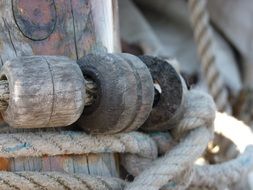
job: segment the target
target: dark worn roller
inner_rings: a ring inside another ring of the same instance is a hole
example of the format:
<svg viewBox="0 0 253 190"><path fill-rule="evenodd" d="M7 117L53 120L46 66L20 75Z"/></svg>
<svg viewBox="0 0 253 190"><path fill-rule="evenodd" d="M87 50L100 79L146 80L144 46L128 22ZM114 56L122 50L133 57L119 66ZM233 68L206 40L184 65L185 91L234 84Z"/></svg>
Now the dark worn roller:
<svg viewBox="0 0 253 190"><path fill-rule="evenodd" d="M153 84L151 76L146 66L139 59L127 54L108 54L98 55L90 54L79 60L78 63L84 75L95 82L97 87L96 99L94 103L90 106L85 107L82 117L78 120L78 125L86 131L90 133L104 133L109 134L126 131L137 129L145 120L151 111L154 93L153 88ZM146 96L145 98L141 97L144 95Z"/></svg>
<svg viewBox="0 0 253 190"><path fill-rule="evenodd" d="M183 86L180 77L174 68L166 61L162 59L156 57L148 56L139 56L140 59L146 64L150 71L152 76L155 88L155 98L152 110L149 117L140 129L147 131L167 130L174 126L170 122L173 117L181 111L181 105L183 101Z"/></svg>
<svg viewBox="0 0 253 190"><path fill-rule="evenodd" d="M132 124L128 127L126 131L135 130L139 128L146 120L151 112L154 99L154 91L152 78L150 73L146 65L137 57L133 55L124 53L118 54L118 56L122 57L129 64L132 69L133 74L134 73L137 84L136 89L138 92L137 99L138 97L137 104L132 106L136 109L133 112L134 116L132 120Z"/></svg>
<svg viewBox="0 0 253 190"><path fill-rule="evenodd" d="M83 111L85 96L85 82L81 71L77 64L68 58L60 56L24 56L22 57L18 57L10 61L7 61L2 68L0 74L0 80L8 80L9 90L9 100L7 109L1 112L4 119L11 127L18 128L32 128L55 127L66 126L71 124L77 120Z"/></svg>

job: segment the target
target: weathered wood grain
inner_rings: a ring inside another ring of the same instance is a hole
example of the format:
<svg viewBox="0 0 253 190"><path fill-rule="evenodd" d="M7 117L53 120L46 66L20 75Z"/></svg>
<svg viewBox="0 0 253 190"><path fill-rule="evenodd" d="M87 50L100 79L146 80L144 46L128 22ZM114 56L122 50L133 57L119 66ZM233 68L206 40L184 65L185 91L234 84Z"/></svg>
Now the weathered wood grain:
<svg viewBox="0 0 253 190"><path fill-rule="evenodd" d="M118 177L117 168L114 168L116 164L112 154L105 154L98 156L95 154L91 154L89 155L73 155L53 156L31 157L5 158L0 159L0 169L4 171L43 171L41 172L53 171L73 173L86 174L97 176L109 176Z"/></svg>
<svg viewBox="0 0 253 190"><path fill-rule="evenodd" d="M12 9L12 1L0 1L0 51L1 61L3 65L7 60L10 60L18 56L30 55L34 55L32 49L29 44L25 42L23 34L20 31L14 20Z"/></svg>
<svg viewBox="0 0 253 190"><path fill-rule="evenodd" d="M7 109L10 95L9 84L7 79L0 79L0 112L5 110ZM85 89L86 93L85 100L85 106L93 105L97 91L97 85L93 82L95 81L90 80L89 78L85 77Z"/></svg>
<svg viewBox="0 0 253 190"><path fill-rule="evenodd" d="M55 127L66 126L75 122L81 115L84 107L85 91L85 86L82 73L78 65L68 58L67 57L53 56L22 56L5 63L0 72L0 78L4 77L8 80L10 93L7 110L1 112L5 121L12 127L17 128L32 128Z"/></svg>

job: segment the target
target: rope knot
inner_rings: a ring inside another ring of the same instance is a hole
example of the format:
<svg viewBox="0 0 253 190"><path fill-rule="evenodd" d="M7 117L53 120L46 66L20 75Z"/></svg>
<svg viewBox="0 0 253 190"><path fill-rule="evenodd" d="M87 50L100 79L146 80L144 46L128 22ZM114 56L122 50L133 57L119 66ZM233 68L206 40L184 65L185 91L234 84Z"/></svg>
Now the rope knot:
<svg viewBox="0 0 253 190"><path fill-rule="evenodd" d="M186 94L183 107L184 111L182 118L180 118L178 125L173 132L174 137L182 136L182 134L184 134L188 131L196 128L205 126L212 130L213 123L215 118L215 114L216 108L215 104L211 96L203 92L195 90L191 90Z"/></svg>

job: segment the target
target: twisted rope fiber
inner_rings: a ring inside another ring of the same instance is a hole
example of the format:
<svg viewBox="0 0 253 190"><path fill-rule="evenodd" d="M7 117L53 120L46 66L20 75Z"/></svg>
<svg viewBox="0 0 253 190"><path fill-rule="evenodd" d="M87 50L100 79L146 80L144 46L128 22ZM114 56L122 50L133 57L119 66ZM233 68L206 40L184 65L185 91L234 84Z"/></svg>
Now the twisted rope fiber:
<svg viewBox="0 0 253 190"><path fill-rule="evenodd" d="M154 141L147 135L139 132L124 133L115 135L91 136L81 132L65 131L60 131L56 132L44 132L24 133L4 134L0 134L0 157L6 158L17 157L39 156L50 155L52 156L57 155L76 154L101 153L113 153L111 152L137 154L138 156L151 159L155 159L157 156L157 148Z"/></svg>
<svg viewBox="0 0 253 190"><path fill-rule="evenodd" d="M179 158L184 157L183 154L187 155L190 154L189 151L193 153L192 150L199 147L205 149L209 140L211 140L213 136L212 131L212 124L214 120L215 114L215 106L211 97L208 95L198 91L192 90L185 95L185 99L182 110L184 110L183 116L179 118L175 118L176 127L173 133L173 137L183 141L178 144L179 148L186 146L185 150L179 150L182 154L179 155ZM141 172L151 164L148 160L144 160L132 159L132 162L128 159L132 156L126 157L122 156L123 165L128 166L129 169L128 172L135 176L139 175ZM189 134L189 138L191 138L194 140L184 140L186 141L183 146L184 138L185 138L184 134L194 129L193 134ZM162 144L162 145L170 143L166 140L165 135L161 135L165 141L164 143L158 142L157 145ZM197 128L204 126L208 126L208 130L204 127L203 132L197 132L202 130ZM157 149L165 151L164 147L159 147L159 145ZM200 153L198 157L203 153ZM131 163L132 167L129 167ZM202 135L199 133L203 133ZM170 148L170 146L167 147Z"/></svg>
<svg viewBox="0 0 253 190"><path fill-rule="evenodd" d="M221 164L207 166L196 166L192 180L192 184L196 186L202 186L219 188L220 187L226 187L223 185L230 185L239 181L251 171L253 167L253 134L249 126L245 125L243 122L236 119L224 113L220 113L216 112L216 118L214 124L215 128L215 132L221 134L232 141L236 146L236 147L242 154L237 157L237 158ZM231 131L231 125L234 128Z"/></svg>
<svg viewBox="0 0 253 190"><path fill-rule="evenodd" d="M237 158L224 163L215 165L195 166L191 184L194 184L194 186L199 186L214 187L218 188L221 187L225 187L239 181L252 169L253 163L253 146L249 146L242 155L241 155Z"/></svg>
<svg viewBox="0 0 253 190"><path fill-rule="evenodd" d="M242 154L237 157L237 158L221 164L214 165L194 166L191 182L191 186L197 187L201 187L201 189L204 187L219 189L222 189L239 181L244 177L246 177L249 172L253 170L253 134L249 126L245 125L242 121L240 121L235 118L224 113L217 112L214 124L215 132L221 134L232 141L236 146L236 147ZM231 131L231 125L234 128Z"/></svg>
<svg viewBox="0 0 253 190"><path fill-rule="evenodd" d="M129 153L138 155L140 158L149 159L149 162L157 157L157 148L155 143L149 136L136 132L124 134L119 134L111 136L89 136L83 133L69 132L50 132L38 133L32 133L0 134L0 141L1 146L0 153L0 157L11 157L34 156L50 155L73 154L93 153L112 152ZM215 114L215 107L211 97L202 93L195 91L190 91L186 96L184 108L185 110L184 119L177 118L179 122L178 129L175 133L182 141L171 150L168 154L152 163L152 166L138 176L134 182L126 187L126 189L158 189L167 183L171 179L190 167L193 163L203 152L212 136L212 126ZM145 183L144 187L141 181L143 176L148 179L149 183ZM191 110L199 110L201 113L196 113L195 118ZM184 137L183 133L190 129L192 130ZM128 171L132 169L126 167Z"/></svg>
<svg viewBox="0 0 253 190"><path fill-rule="evenodd" d="M215 106L213 102L211 97L201 92L196 91L192 90L186 95L184 111L184 115L179 122L176 130L173 135L177 135L180 139L180 143L173 148L162 157L154 161L149 168L145 170L137 176L133 182L127 185L126 190L157 190L165 185L175 177L182 175L182 172L191 167L196 159L201 156L207 146L208 142L210 141L213 136L213 123L215 116ZM184 136L183 134L187 132Z"/></svg>
<svg viewBox="0 0 253 190"><path fill-rule="evenodd" d="M0 189L7 190L62 190L69 190L73 189L80 190L123 190L126 182L122 180L115 178L93 177L94 176L85 175L69 174L57 172L15 172L17 173L9 172L0 172Z"/></svg>
<svg viewBox="0 0 253 190"><path fill-rule="evenodd" d="M213 38L211 28L209 25L209 17L207 9L206 11L206 6L207 0L189 0L188 2L191 20L194 32L194 37L197 44L197 48L200 59L201 65L205 79L207 83L208 89L214 100L216 104L219 111L225 111L229 113L231 112L231 108L228 99L228 92L224 84L223 79L216 65L215 55L212 42L213 42Z"/></svg>
<svg viewBox="0 0 253 190"><path fill-rule="evenodd" d="M134 170L133 167L138 167L134 163L143 162L142 167L135 171L138 175L132 183L126 183L119 179L105 179L76 175L53 172L0 172L0 189L87 189L91 190L100 189L125 189L129 190L138 189L142 190L159 189L184 189L192 185L199 186L203 185L216 186L215 181L226 184L230 183L229 179L231 183L239 180L241 175L248 172L248 168L253 166L253 157L252 148L247 148L244 154L234 160L223 164L212 166L194 166L194 162L204 151L209 141L213 136L213 123L215 115L215 106L211 97L203 93L193 90L187 92L184 104L184 114L182 118L177 118L178 122L176 129L172 133L178 144L172 147L168 146L168 150L164 156L152 162L157 156L157 147L161 153L166 150L163 146L164 142L154 142L155 139L163 140L167 143L171 140L171 136L161 134L161 138L150 137L139 132L104 136L90 136L81 132L48 132L5 134L0 134L0 157L39 156L46 154L49 155L74 154L111 152L128 153L124 156L134 156L139 159L131 160L129 165L124 167L129 171ZM233 125L235 119L231 117L226 116L229 125ZM221 120L220 115L216 114L215 126ZM245 148L247 143L240 145L241 153ZM238 140L229 134L232 140ZM250 133L247 138L252 138ZM221 181L220 174L224 177ZM218 130L222 133L224 129ZM245 133L249 134L246 128ZM234 129L239 130L241 127Z"/></svg>
<svg viewBox="0 0 253 190"><path fill-rule="evenodd" d="M206 8L206 0L189 0L189 8L191 16L191 19L194 30L194 36L197 43L198 53L201 59L202 68L208 85L209 91L214 98L217 106L220 111L227 111L229 114L231 109L228 102L228 93L225 87L220 74L217 69L212 45L212 38L211 29L209 25L209 17ZM243 154L236 159L223 164L208 166L195 166L194 173L192 180L192 184L198 186L217 187L215 188L226 187L224 184L231 184L240 180L243 176L249 172L253 163L253 158L252 160L253 153L252 146L250 146L245 150ZM242 153L247 145L252 145L253 135L249 128L241 122L232 117L218 113L215 122L215 131L222 134L232 140ZM224 120L228 122L224 126ZM243 137L244 141L239 138ZM231 126L233 126L233 130L231 130ZM223 120L223 123L219 122Z"/></svg>
<svg viewBox="0 0 253 190"><path fill-rule="evenodd" d="M216 112L215 130L233 141L242 154L238 158L221 164L213 165L205 165L203 166L195 165L186 157L195 155L194 148L190 148L191 141L184 144L185 139L171 150L171 146L167 146L167 152L165 156L170 155L171 157L175 155L175 160L178 162L172 162L171 160L166 163L166 159L162 158L161 164L156 161L153 163L142 162L137 160L134 166L133 174L137 176L136 180L140 180L137 185L133 183L128 185L133 189L160 189L162 182L161 181L161 171L169 177L163 181L167 183L162 188L163 190L176 189L185 189L192 186L197 187L219 188L223 189L228 186L241 180L242 176L244 176L250 171L253 166L253 146L248 146L253 144L253 135L249 127L236 119L230 116ZM211 102L207 97L200 94L197 95L192 93L187 96L185 104L185 112L183 117L174 132L176 134L183 134L187 129L187 123L188 125L188 130L194 130L194 127L203 126L205 121L209 121L211 123L214 113L208 111L213 110ZM158 147L163 145L166 143L173 143L170 135L166 134L155 134L160 137L152 138L160 142L157 142L159 153L162 154L161 150L165 151L164 147ZM188 151L185 152L177 146L188 146ZM140 173L147 167L153 168ZM206 133L200 133L199 135L204 137ZM243 139L237 134L242 134L244 138ZM186 164L183 163L184 158L186 158ZM150 187L155 183L156 187ZM232 125L234 130L230 130ZM155 163L161 167L156 167ZM139 178L142 176L141 181Z"/></svg>

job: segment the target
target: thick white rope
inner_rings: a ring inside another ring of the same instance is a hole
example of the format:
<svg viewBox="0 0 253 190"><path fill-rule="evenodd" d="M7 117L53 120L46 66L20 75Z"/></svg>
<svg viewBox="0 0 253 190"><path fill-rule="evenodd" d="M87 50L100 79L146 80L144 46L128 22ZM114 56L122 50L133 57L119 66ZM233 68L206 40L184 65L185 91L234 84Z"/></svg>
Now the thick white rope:
<svg viewBox="0 0 253 190"><path fill-rule="evenodd" d="M108 185L106 189L119 189L126 185L125 189L151 190L160 189L184 189L190 186L215 186L227 185L234 182L239 181L240 177L248 172L250 167L253 166L253 153L252 148L247 148L244 154L243 154L236 159L223 164L211 166L194 166L195 160L202 155L208 143L213 138L213 123L215 115L215 106L211 97L201 92L191 90L186 95L183 118L175 118L178 121L176 129L172 132L173 138L168 134L164 133L158 133L150 136L137 132L122 134L103 136L90 136L80 132L71 132L67 131L57 132L45 132L6 134L0 134L0 157L34 156L51 155L76 154L114 152L125 153L123 157L127 161L123 164L129 172L138 175L132 183L124 184L120 180L113 183L117 188ZM41 184L40 178L49 181L46 176L50 176L51 181L48 185L49 189L51 183L59 186L64 185L69 189L73 189L71 185L83 183L77 180L75 176L69 174L25 172L21 173L4 172L0 172L0 187L15 187L15 184L22 184L24 188L20 189L35 189L34 186ZM229 116L217 113L215 122L216 130L228 136L239 148L243 152L246 146L253 141L252 134L244 124ZM160 154L167 150L164 156L152 162L157 156L157 145ZM247 140L243 143L238 140L243 139L238 137L238 132L245 135ZM101 181L96 182L96 180L88 176L87 183L92 183L88 180L94 181L97 186ZM78 189L97 189L93 186L87 187L82 186ZM231 135L231 125L236 132ZM162 147L165 143L167 148ZM226 122L224 126L224 117ZM218 127L220 124L223 128Z"/></svg>
<svg viewBox="0 0 253 190"><path fill-rule="evenodd" d="M157 190L170 182L174 177L182 175L182 171L183 172L191 167L197 158L201 156L207 146L213 135L213 128L212 128L215 115L215 106L211 98L207 95L203 93L197 91L191 90L186 96L184 114L183 118L180 120L175 133L178 137L181 136L180 143L173 148L162 157L157 159L152 163L148 169L144 170L141 174L137 176L133 182L126 186L126 190ZM174 188L177 184L173 184ZM185 136L183 134L187 132Z"/></svg>
<svg viewBox="0 0 253 190"><path fill-rule="evenodd" d="M123 156L128 161L126 167L129 171L139 167L130 163L138 163L137 159L145 168L148 162L150 164L152 159L156 158L157 151L153 141L146 135L136 132L125 134L121 134L113 136L96 136L92 137L81 133L65 131L66 132L54 132L15 134L1 134L0 137L2 146L1 148L0 155L5 157L26 156L32 156L67 154L99 153L106 152L126 152L139 155L139 157L133 155ZM190 168L194 161L201 155L210 139L212 136L210 131L204 127L198 129L197 127L207 124L212 124L214 116L214 106L210 97L195 91L191 91L187 96L184 107L185 111L183 118L180 121L177 128L178 129L173 132L179 136L183 134L188 130L192 130L192 132L168 153L169 156L168 163L173 164L173 160L178 160L180 164L180 168L174 166L174 170L170 164L168 167L168 171L174 171L172 175L173 178L185 171L191 172ZM160 162L156 161L160 167L166 163L166 159L160 159ZM162 188L163 184L160 181L157 185ZM162 179L159 175L154 177L154 179ZM169 181L166 177L165 184ZM134 159L128 159L128 156ZM177 154L182 152L185 154Z"/></svg>
<svg viewBox="0 0 253 190"><path fill-rule="evenodd" d="M172 180L170 182L163 186L162 190L177 189L184 189L188 188L192 189L205 189L203 188L212 189L224 189L229 186L242 180L253 168L253 134L248 126L247 126L242 122L226 114L223 114L216 112L215 127L216 132L221 134L225 136L229 139L234 142L237 148L242 154L236 158L230 161L224 163L213 165L206 165L202 166L196 165L192 168L190 167L186 169L179 176L174 175ZM158 146L159 151L160 155L164 153L164 147L159 147L166 143L170 143L169 147L167 144L167 151L170 151L172 145L173 147L175 143L171 138L169 134L165 133L156 133L152 135ZM152 165L151 163L143 162L135 174L138 175L145 168L149 167ZM230 130L232 126L235 130ZM135 165L138 167L138 164Z"/></svg>
<svg viewBox="0 0 253 190"><path fill-rule="evenodd" d="M203 76L204 76L207 83L208 89L210 93L213 97L219 111L225 111L229 113L231 112L231 107L228 101L228 92L224 84L223 79L216 65L215 55L212 42L213 42L213 38L211 29L209 25L209 17L208 12L206 9L206 0L188 0L189 9L190 13L191 21L193 28L194 32L194 36L197 46L198 54L200 58L200 61L203 72Z"/></svg>
<svg viewBox="0 0 253 190"><path fill-rule="evenodd" d="M253 168L253 134L249 126L245 125L243 122L236 119L224 113L220 113L216 112L216 118L214 123L215 128L215 132L220 134L232 141L236 146L236 147L242 154L235 159L224 163L215 165L197 166L195 168L195 172L193 176L192 184L196 186L217 187L215 188L225 187L225 185L230 185L239 181L249 173Z"/></svg>
<svg viewBox="0 0 253 190"><path fill-rule="evenodd" d="M118 134L114 135L92 136L88 135L83 132L63 131L59 131L57 132L42 132L24 133L4 134L0 134L0 157L6 158L15 157L41 156L46 155L56 155L77 154L100 153L112 153L110 152L138 154L138 156L150 159L155 159L157 156L157 148L155 143L149 136L139 132L135 132Z"/></svg>
<svg viewBox="0 0 253 190"><path fill-rule="evenodd" d="M8 157L37 156L50 155L75 154L95 153L114 152L125 153L134 154L138 156L137 158L142 162L145 160L149 163L157 157L157 147L153 140L147 135L136 132L125 134L120 134L108 136L89 136L83 133L65 131L61 132L43 132L7 134L0 134L0 157ZM134 185L134 188L140 189L140 184L144 190L150 183L145 183L146 187L142 185L139 181L147 173L156 175L147 177L148 181L152 182L151 189L158 189L164 185L175 176L180 174L192 165L195 160L202 154L212 136L212 124L214 119L215 107L213 101L208 95L195 91L190 91L186 96L184 107L185 111L184 115L185 119L177 118L179 123L178 129L175 133L178 138L182 139L182 141L163 157L154 162L154 166L145 171L129 186L125 189L131 189ZM127 170L133 170L133 165L129 163L129 166L125 166ZM191 131L184 137L184 133L189 130ZM195 115L193 114L192 110L196 111ZM155 168L155 172L151 171Z"/></svg>
<svg viewBox="0 0 253 190"><path fill-rule="evenodd" d="M95 177L87 175L70 174L57 172L15 172L17 173L11 172L0 172L0 189L5 190L74 190L72 189L80 190L123 190L126 182L117 178L113 178Z"/></svg>
<svg viewBox="0 0 253 190"><path fill-rule="evenodd" d="M242 154L236 158L227 162L219 164L213 165L206 165L202 166L196 165L194 166L192 175L187 179L190 180L190 190L193 186L196 189L224 189L242 180L253 169L253 134L249 126L245 125L243 122L236 119L224 113L217 112L216 115L214 124L215 132L220 134L232 141L236 146L236 147ZM183 188L178 184L176 186L174 181L169 185L173 184L175 188L170 188L168 184L162 190L176 189L178 188L184 189L187 187L187 183ZM169 137L167 140L160 138L159 140L165 141L158 144L162 144L167 141L174 143ZM180 176L182 180L183 176ZM162 136L165 137L164 133ZM159 151L161 149L158 147Z"/></svg>
<svg viewBox="0 0 253 190"><path fill-rule="evenodd" d="M214 187L218 189L228 187L225 185L229 185L239 181L244 176L252 169L253 163L253 148L250 146L245 150L246 146L250 145L253 145L253 136L249 127L232 117L218 113L217 112L215 123L215 131L232 140L239 150L243 154L237 158L229 162L217 165L205 166L196 166L194 172L192 183L195 186ZM231 108L228 101L228 93L225 87L221 76L217 68L215 60L215 54L212 45L213 40L212 37L211 28L209 25L209 16L206 7L206 0L189 0L189 7L192 24L194 31L194 37L198 47L198 53L201 60L202 69L207 82L209 91L213 97L219 110L224 111L231 112Z"/></svg>
<svg viewBox="0 0 253 190"><path fill-rule="evenodd" d="M192 173L192 168L193 164L184 168L183 162L178 161L181 159L181 161L189 155L195 155L194 148L190 149L194 152L188 152L184 150L178 149L178 146L182 146L182 141L170 151L171 147L175 143L170 136L163 133L155 134L153 138L157 142L159 152L161 153L165 150L161 146L166 143L171 143L167 145L168 155L173 155L173 151L176 149L180 153L179 158L176 159L180 164L175 165L177 166L175 170L170 164L174 165L171 160L167 162L163 159L161 164L156 161L152 163L138 161L135 165L134 175L138 175L145 168L149 167L154 169L148 169L143 175L143 173L135 180L139 180L140 176L144 175L141 180L140 187L133 183L128 185L133 189L160 189L158 188L161 184L160 168L167 174L161 176L165 178L169 176L166 172L171 172L170 180L167 179L163 182L170 182L164 185L162 189L164 190L173 189L184 189L189 186L215 188L223 188L237 182L251 170L253 166L253 147L248 145L253 145L253 135L249 127L236 119L226 114L222 114L217 112L215 122L215 129L217 133L220 133L233 141L242 154L237 158L228 162L216 165L194 166ZM213 118L208 115L208 111L203 110L208 107L208 104L204 97L192 96L189 95L186 101L185 113L177 128L177 134L182 132L187 129L187 124L189 125L189 129L194 126L202 125L204 121ZM156 182L157 187L151 187L155 180L151 179L157 179ZM206 133L201 133L202 137L204 137ZM187 160L185 165L192 160ZM198 99L198 101L194 101L194 97ZM161 168L155 166L159 164ZM193 104L192 108L189 104ZM230 130L232 126L234 130Z"/></svg>
<svg viewBox="0 0 253 190"><path fill-rule="evenodd" d="M252 171L253 165L253 146L249 146L242 155L235 159L221 164L211 165L199 166L195 166L194 170L194 174L191 183L195 186L215 187L218 188L223 187L223 188L235 183L239 181L248 174L251 169Z"/></svg>

